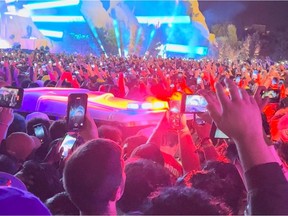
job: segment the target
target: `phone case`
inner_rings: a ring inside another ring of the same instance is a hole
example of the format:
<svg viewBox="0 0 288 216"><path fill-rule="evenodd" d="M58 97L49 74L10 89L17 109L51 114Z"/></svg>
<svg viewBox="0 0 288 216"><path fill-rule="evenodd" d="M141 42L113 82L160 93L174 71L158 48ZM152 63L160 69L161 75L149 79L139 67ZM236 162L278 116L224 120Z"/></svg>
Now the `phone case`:
<svg viewBox="0 0 288 216"><path fill-rule="evenodd" d="M87 106L88 95L86 94L70 94L68 98L67 117L67 121L68 131L73 131L78 130L83 127L85 119L86 112Z"/></svg>

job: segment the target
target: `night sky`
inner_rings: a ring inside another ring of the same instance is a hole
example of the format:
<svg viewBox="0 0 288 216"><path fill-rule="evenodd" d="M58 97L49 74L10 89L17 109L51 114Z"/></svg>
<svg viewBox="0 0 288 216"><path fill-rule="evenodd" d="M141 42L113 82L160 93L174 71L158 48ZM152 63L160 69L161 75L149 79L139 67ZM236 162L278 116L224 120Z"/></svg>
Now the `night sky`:
<svg viewBox="0 0 288 216"><path fill-rule="evenodd" d="M243 28L250 25L255 24L262 24L266 25L269 30L273 30L273 28L280 28L284 26L288 26L288 1L202 1L200 0L199 3L201 11L205 15L207 24L211 27L211 25L218 23L229 22L233 23L239 28Z"/></svg>

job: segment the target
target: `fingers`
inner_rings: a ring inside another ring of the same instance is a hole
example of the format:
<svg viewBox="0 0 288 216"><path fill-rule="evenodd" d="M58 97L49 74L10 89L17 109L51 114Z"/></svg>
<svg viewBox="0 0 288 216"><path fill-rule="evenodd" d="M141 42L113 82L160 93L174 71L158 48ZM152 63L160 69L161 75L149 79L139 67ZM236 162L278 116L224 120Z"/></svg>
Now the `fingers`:
<svg viewBox="0 0 288 216"><path fill-rule="evenodd" d="M91 116L89 111L87 109L85 117L86 119L86 123L93 124L94 124L94 121Z"/></svg>
<svg viewBox="0 0 288 216"><path fill-rule="evenodd" d="M262 95L261 95L265 90L266 92L266 87L264 86L258 86L257 90L254 95L254 98L257 100L256 98L262 99Z"/></svg>
<svg viewBox="0 0 288 216"><path fill-rule="evenodd" d="M203 91L202 94L203 96L206 100L208 104L207 107L209 113L212 119L216 122L220 120L221 119L222 109L221 111L221 106L215 95L211 92L207 92Z"/></svg>
<svg viewBox="0 0 288 216"><path fill-rule="evenodd" d="M222 106L223 107L229 103L229 99L225 93L223 86L219 83L216 83L215 86L216 90L216 94L218 99Z"/></svg>
<svg viewBox="0 0 288 216"><path fill-rule="evenodd" d="M245 102L250 102L250 96L246 90L244 89L239 89L240 95L241 93L242 100L247 101Z"/></svg>
<svg viewBox="0 0 288 216"><path fill-rule="evenodd" d="M254 98L257 103L260 110L262 110L268 103L269 99L270 98L266 96L265 98L262 98L263 91L264 92L267 90L265 86L259 86L257 89L257 90L254 95Z"/></svg>
<svg viewBox="0 0 288 216"><path fill-rule="evenodd" d="M226 78L225 81L225 83L229 90L231 99L233 101L237 101L241 99L240 96L238 89L238 88L232 80Z"/></svg>
<svg viewBox="0 0 288 216"><path fill-rule="evenodd" d="M0 111L7 113L11 113L14 111L10 108L1 107L1 110Z"/></svg>

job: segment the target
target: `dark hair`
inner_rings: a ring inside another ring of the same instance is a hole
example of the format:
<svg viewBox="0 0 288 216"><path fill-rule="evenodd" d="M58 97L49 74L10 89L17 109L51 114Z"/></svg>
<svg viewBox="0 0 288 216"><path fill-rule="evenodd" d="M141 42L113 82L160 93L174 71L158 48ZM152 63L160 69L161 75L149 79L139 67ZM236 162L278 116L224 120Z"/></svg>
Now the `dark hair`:
<svg viewBox="0 0 288 216"><path fill-rule="evenodd" d="M57 81L49 81L47 85L45 86L48 87L55 87L57 83L55 82Z"/></svg>
<svg viewBox="0 0 288 216"><path fill-rule="evenodd" d="M143 159L136 159L132 160L130 159L127 164L125 164L126 181L123 195L117 203L117 205L123 212L127 213L131 211L136 211L141 210L140 207L143 203L145 199L149 196L151 192L156 191L160 187L170 186L172 185L169 172L168 170L159 164L149 160Z"/></svg>
<svg viewBox="0 0 288 216"><path fill-rule="evenodd" d="M35 88L40 87L38 83L30 83L28 86L28 88Z"/></svg>
<svg viewBox="0 0 288 216"><path fill-rule="evenodd" d="M71 88L72 86L73 85L69 82L63 81L62 85L60 86L67 88Z"/></svg>
<svg viewBox="0 0 288 216"><path fill-rule="evenodd" d="M231 213L229 208L222 202L214 198L213 198L203 191L193 188L181 187L177 187L173 186L175 187L164 188L157 193L155 193L151 199L150 206L145 212L145 214L158 215L228 215Z"/></svg>
<svg viewBox="0 0 288 216"><path fill-rule="evenodd" d="M26 79L22 80L21 84L21 88L28 88L28 86L33 82L29 79Z"/></svg>
<svg viewBox="0 0 288 216"><path fill-rule="evenodd" d="M26 123L25 118L21 115L17 113L13 113L14 117L13 121L8 128L7 134L6 137L7 137L11 134L15 132L22 132L26 133Z"/></svg>
<svg viewBox="0 0 288 216"><path fill-rule="evenodd" d="M136 157L151 160L158 163L163 166L164 166L164 158L161 152L158 147L152 144L144 144L135 148L133 152L131 153L131 157Z"/></svg>
<svg viewBox="0 0 288 216"><path fill-rule="evenodd" d="M3 154L0 154L0 172L4 172L14 175L17 171L18 168L17 161L11 157L8 156Z"/></svg>
<svg viewBox="0 0 288 216"><path fill-rule="evenodd" d="M104 139L98 139L89 141L78 148L71 156L66 163L64 170L64 186L70 198L79 210L87 213L96 211L100 213L104 213L110 200L114 198L118 189L122 182L122 172L123 174L121 149L119 145L112 140Z"/></svg>
<svg viewBox="0 0 288 216"><path fill-rule="evenodd" d="M76 206L73 204L68 195L67 192L61 192L46 200L45 204L50 211L52 215L79 215L80 213Z"/></svg>
<svg viewBox="0 0 288 216"><path fill-rule="evenodd" d="M31 161L27 161L23 164L23 168L15 175L19 178L24 182L28 189L28 191L32 193L38 197L43 201L44 201L49 198L62 191L63 191L63 188L60 182L60 175L56 169L51 165L50 164L42 163L41 164L30 160ZM32 184L29 182L32 180Z"/></svg>
<svg viewBox="0 0 288 216"><path fill-rule="evenodd" d="M184 177L186 186L188 184L195 188L203 190L215 197L224 201L228 205L232 208L234 214L239 214L239 209L241 202L244 197L245 193L245 188L242 180L236 168L233 164L216 161L212 161L207 163L204 167L204 171L200 171L195 173L189 173Z"/></svg>
<svg viewBox="0 0 288 216"><path fill-rule="evenodd" d="M126 138L123 143L123 154L125 158L129 158L134 149L139 146L146 143L148 139L147 137L140 135L135 135Z"/></svg>
<svg viewBox="0 0 288 216"><path fill-rule="evenodd" d="M62 119L60 119L55 121L50 125L49 130L52 141L53 140L60 138L63 138L66 133L67 133L67 129L66 120Z"/></svg>
<svg viewBox="0 0 288 216"><path fill-rule="evenodd" d="M98 132L99 138L103 138L112 140L120 144L122 141L122 134L121 130L116 127L109 125L102 125L98 128Z"/></svg>
<svg viewBox="0 0 288 216"><path fill-rule="evenodd" d="M48 84L50 84L50 80L45 80L43 85L45 86L43 87L47 87Z"/></svg>

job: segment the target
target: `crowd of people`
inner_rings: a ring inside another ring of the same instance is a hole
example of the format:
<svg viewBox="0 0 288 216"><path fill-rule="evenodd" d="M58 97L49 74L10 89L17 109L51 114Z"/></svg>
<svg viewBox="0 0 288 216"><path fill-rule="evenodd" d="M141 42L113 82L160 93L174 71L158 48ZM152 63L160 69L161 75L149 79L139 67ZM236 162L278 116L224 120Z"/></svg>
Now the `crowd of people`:
<svg viewBox="0 0 288 216"><path fill-rule="evenodd" d="M0 87L11 86L22 88L56 87L85 88L91 91L111 92L116 97L144 101L151 96L168 102L179 94L195 94L203 96L207 102L207 111L196 114L193 121L187 121L184 113L163 112L163 117L156 126L148 126L138 131L132 136L127 135L122 129L114 125L105 124L97 125L87 109L84 126L77 133L68 131L66 119L55 119L42 112L22 113L7 107L0 107L0 214L27 215L84 215L88 214L101 215L222 215L261 214L265 215L288 214L286 202L288 198L288 132L288 62L273 62L270 58L239 61L205 59L163 58L146 55L141 57L135 56L124 57L71 54L51 54L48 49L43 48L32 51L19 50L0 50ZM63 154L62 142L67 134L77 138L71 149ZM209 134L213 125L227 135L228 139L215 139ZM35 132L35 127L43 130L40 139Z"/></svg>

